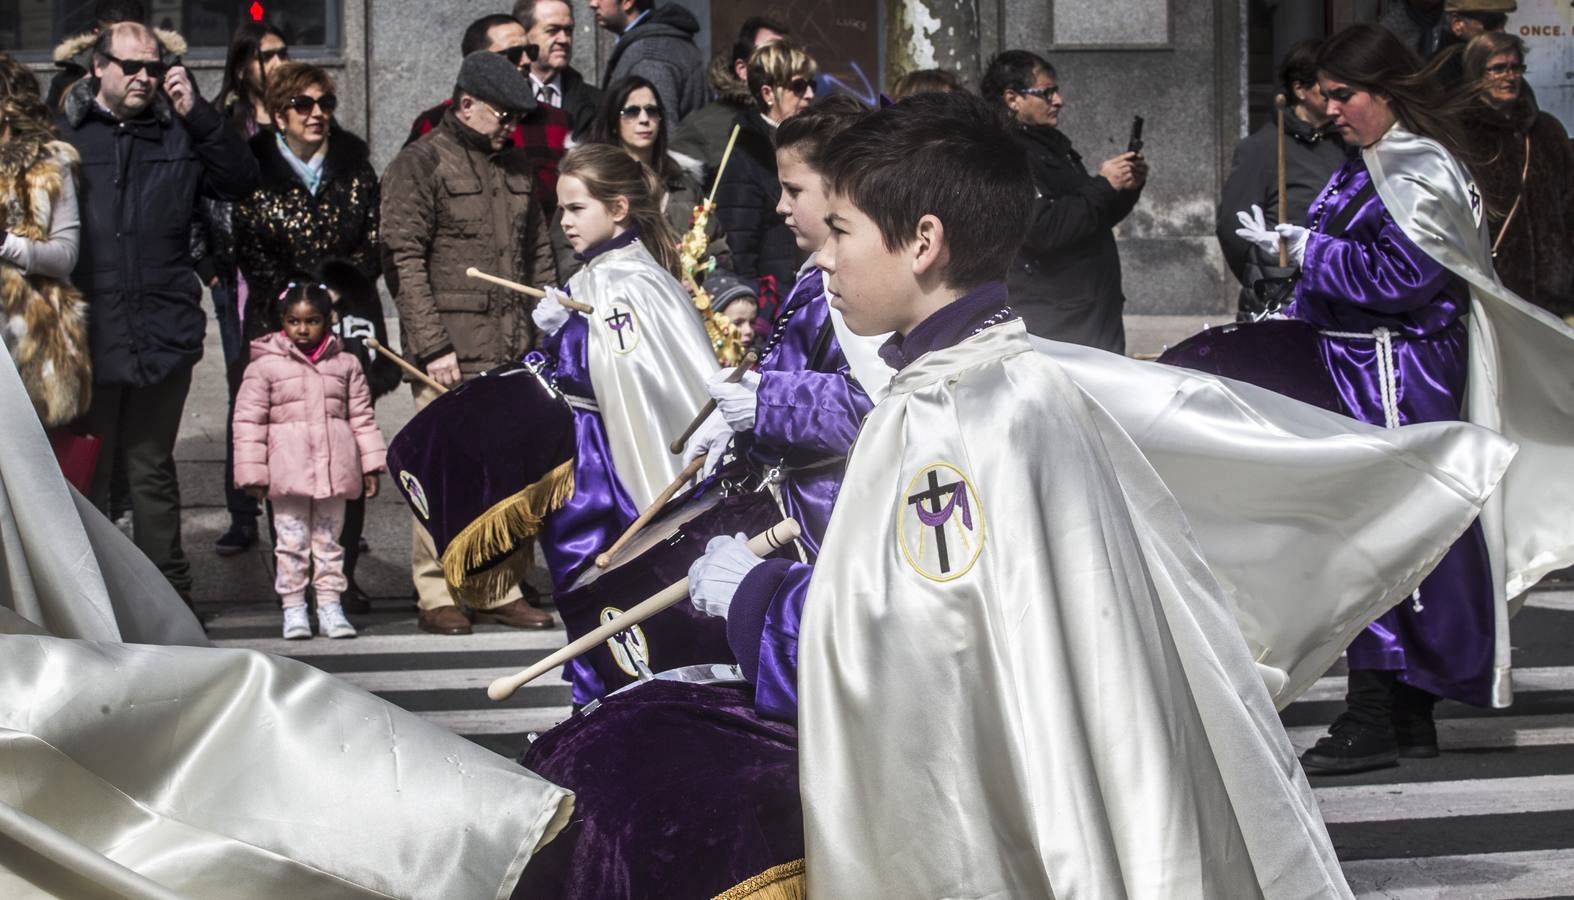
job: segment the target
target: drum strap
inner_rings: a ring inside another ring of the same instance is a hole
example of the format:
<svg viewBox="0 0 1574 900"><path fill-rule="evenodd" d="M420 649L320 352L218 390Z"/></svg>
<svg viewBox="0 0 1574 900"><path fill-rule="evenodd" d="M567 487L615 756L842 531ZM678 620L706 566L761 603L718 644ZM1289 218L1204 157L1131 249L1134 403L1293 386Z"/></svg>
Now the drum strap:
<svg viewBox="0 0 1574 900"><path fill-rule="evenodd" d="M828 352L830 342L834 334L834 325L828 314L826 320L822 325L817 336L811 353L808 359L808 368L812 371L820 371L825 361L824 357Z"/></svg>
<svg viewBox="0 0 1574 900"><path fill-rule="evenodd" d="M586 411L599 413L599 405L595 400L583 398L573 395L563 394L563 398L570 407Z"/></svg>
<svg viewBox="0 0 1574 900"><path fill-rule="evenodd" d="M1375 182L1369 179L1344 207L1335 215L1323 232L1328 237L1341 237L1359 212L1376 192Z"/></svg>

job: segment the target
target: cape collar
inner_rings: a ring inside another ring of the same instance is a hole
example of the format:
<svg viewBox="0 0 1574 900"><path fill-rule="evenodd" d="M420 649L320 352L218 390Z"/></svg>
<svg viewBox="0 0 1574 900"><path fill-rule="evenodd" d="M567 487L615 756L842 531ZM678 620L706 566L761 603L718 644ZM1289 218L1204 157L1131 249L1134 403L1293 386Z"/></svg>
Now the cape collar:
<svg viewBox="0 0 1574 900"><path fill-rule="evenodd" d="M574 255L576 259L587 264L598 257L615 250L631 245L639 238L639 232L637 227L631 225L624 232Z"/></svg>
<svg viewBox="0 0 1574 900"><path fill-rule="evenodd" d="M984 328L954 344L925 354L894 375L889 384L887 396L910 393L967 369L1024 353L1035 352L1029 340L1025 325L1020 319L1011 319L1000 324Z"/></svg>
<svg viewBox="0 0 1574 900"><path fill-rule="evenodd" d="M925 354L957 344L978 331L1011 317L1007 288L1002 282L990 282L975 289L943 307L909 331L907 335L894 335L880 348L879 355L892 368L900 371Z"/></svg>

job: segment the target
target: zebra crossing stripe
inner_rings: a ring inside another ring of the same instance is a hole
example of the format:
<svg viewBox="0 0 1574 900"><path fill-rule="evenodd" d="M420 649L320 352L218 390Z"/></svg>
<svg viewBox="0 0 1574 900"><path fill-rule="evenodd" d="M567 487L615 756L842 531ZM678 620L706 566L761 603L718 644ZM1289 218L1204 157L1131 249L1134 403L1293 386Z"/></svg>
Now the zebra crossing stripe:
<svg viewBox="0 0 1574 900"><path fill-rule="evenodd" d="M1326 823L1335 824L1561 811L1574 809L1574 775L1544 775L1480 780L1316 787L1314 791Z"/></svg>
<svg viewBox="0 0 1574 900"><path fill-rule="evenodd" d="M1529 693L1574 690L1574 667L1532 667L1512 670L1513 685L1516 696ZM1321 678L1307 692L1297 699L1295 703L1331 702L1344 700L1346 691L1346 677L1341 675Z"/></svg>
<svg viewBox="0 0 1574 900"><path fill-rule="evenodd" d="M1526 599L1525 606L1553 610L1561 612L1574 612L1574 590L1552 590L1548 591L1532 591Z"/></svg>
<svg viewBox="0 0 1574 900"><path fill-rule="evenodd" d="M336 673L338 677L367 691L375 692L462 689L484 690L494 679L514 674L518 668L492 668L379 671ZM526 691L548 687L561 687L562 683L562 667L557 667L519 690Z"/></svg>
<svg viewBox="0 0 1574 900"><path fill-rule="evenodd" d="M570 716L571 708L567 706L552 707L484 709L480 710L438 711L416 712L419 717L462 736L544 732Z"/></svg>
<svg viewBox="0 0 1574 900"><path fill-rule="evenodd" d="M1574 744L1574 714L1531 716L1502 716L1437 720L1439 743L1444 752L1466 750L1497 749ZM1327 730L1325 725L1295 727L1286 730L1298 754L1313 745Z"/></svg>
<svg viewBox="0 0 1574 900"><path fill-rule="evenodd" d="M566 644L565 634L562 629L543 631L524 631L512 630L478 632L470 635L444 636L423 633L405 634L387 634L365 633L355 639L337 640L317 638L307 641L288 641L278 638L217 639L211 642L217 647L262 651L294 658L318 656L384 653L415 653L450 652L457 653L486 650L554 650Z"/></svg>
<svg viewBox="0 0 1574 900"><path fill-rule="evenodd" d="M1567 896L1570 888L1570 850L1542 850L1533 851L1411 858L1402 860L1387 859L1346 862L1342 866L1353 892L1360 898L1383 898L1387 900L1429 900L1440 897L1467 897L1473 900L1502 900Z"/></svg>

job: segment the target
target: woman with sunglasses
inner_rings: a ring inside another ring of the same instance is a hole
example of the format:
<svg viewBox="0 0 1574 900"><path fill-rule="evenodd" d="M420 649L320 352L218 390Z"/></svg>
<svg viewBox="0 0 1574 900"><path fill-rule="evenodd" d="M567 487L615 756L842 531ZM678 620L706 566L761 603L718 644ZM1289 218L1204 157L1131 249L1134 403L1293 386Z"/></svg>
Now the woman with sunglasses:
<svg viewBox="0 0 1574 900"><path fill-rule="evenodd" d="M748 63L745 77L756 109L740 114L737 121L740 128L733 155L721 177L715 214L727 235L736 273L758 284L761 310L769 317L780 299L788 296L804 256L783 217L775 211L780 195L774 140L777 125L806 108L814 98L817 63L806 51L786 41L778 41L756 48Z"/></svg>
<svg viewBox="0 0 1574 900"><path fill-rule="evenodd" d="M1574 323L1574 150L1559 119L1539 109L1524 82L1525 58L1523 41L1512 33L1492 32L1473 39L1462 52L1466 85L1475 90L1479 101L1467 110L1466 137L1478 161L1471 170L1485 199L1495 272L1507 287L1524 298Z"/></svg>
<svg viewBox="0 0 1574 900"><path fill-rule="evenodd" d="M700 161L669 150L667 130L663 127L666 114L653 84L642 76L630 75L616 82L605 92L597 118L591 123L589 142L618 146L656 173L666 192L659 203L664 217L679 238L690 230L694 208L706 198L706 189L702 184L703 166ZM582 266L559 226L562 216L557 213L551 231L560 279L566 280ZM731 257L719 223L713 215L708 223L709 255L717 260L717 268L730 271Z"/></svg>
<svg viewBox="0 0 1574 900"><path fill-rule="evenodd" d="M269 23L247 21L237 28L228 50L224 78L215 103L225 114L227 119L250 139L260 129L272 126L271 118L265 99L269 76L289 59L287 42L282 32Z"/></svg>

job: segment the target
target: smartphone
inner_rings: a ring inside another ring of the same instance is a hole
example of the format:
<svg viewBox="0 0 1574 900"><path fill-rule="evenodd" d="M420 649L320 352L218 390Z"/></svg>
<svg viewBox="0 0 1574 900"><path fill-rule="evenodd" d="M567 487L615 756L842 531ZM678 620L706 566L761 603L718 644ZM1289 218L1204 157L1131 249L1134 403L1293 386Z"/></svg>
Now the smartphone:
<svg viewBox="0 0 1574 900"><path fill-rule="evenodd" d="M1143 132L1144 120L1141 115L1136 115L1133 119L1128 147L1128 152L1136 153L1140 153L1143 147Z"/></svg>

